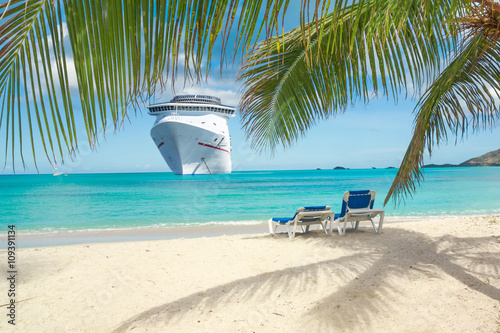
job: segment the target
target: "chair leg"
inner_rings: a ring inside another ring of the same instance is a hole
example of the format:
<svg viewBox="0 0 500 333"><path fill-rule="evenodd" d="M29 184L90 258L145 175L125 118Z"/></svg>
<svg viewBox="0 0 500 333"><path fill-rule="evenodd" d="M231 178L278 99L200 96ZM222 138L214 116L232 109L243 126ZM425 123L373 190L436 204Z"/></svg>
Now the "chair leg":
<svg viewBox="0 0 500 333"><path fill-rule="evenodd" d="M375 226L374 222L372 218L370 218L370 221L375 232L378 233L378 230Z"/></svg>
<svg viewBox="0 0 500 333"><path fill-rule="evenodd" d="M296 229L296 223L293 224L293 229L291 228L290 223L287 223L287 229L289 238L293 238L295 237Z"/></svg>
<svg viewBox="0 0 500 333"><path fill-rule="evenodd" d="M345 235L346 227L346 221L344 221L344 225L343 229L341 226L341 222L338 220L336 220L336 224L338 231L338 232L340 236L344 236Z"/></svg>
<svg viewBox="0 0 500 333"><path fill-rule="evenodd" d="M278 224L277 223L272 221L272 219L269 219L268 221L269 227L269 231L271 235L275 235Z"/></svg>
<svg viewBox="0 0 500 333"><path fill-rule="evenodd" d="M326 224L328 223L326 219L324 224L322 221L321 224L322 228L326 235L329 235L328 230L326 228Z"/></svg>
<svg viewBox="0 0 500 333"><path fill-rule="evenodd" d="M378 233L381 233L384 220L385 212L381 212L380 214L378 227L375 231Z"/></svg>
<svg viewBox="0 0 500 333"><path fill-rule="evenodd" d="M378 233L381 233L382 231L383 224L385 215L385 212L382 212L380 215L379 225L378 229Z"/></svg>

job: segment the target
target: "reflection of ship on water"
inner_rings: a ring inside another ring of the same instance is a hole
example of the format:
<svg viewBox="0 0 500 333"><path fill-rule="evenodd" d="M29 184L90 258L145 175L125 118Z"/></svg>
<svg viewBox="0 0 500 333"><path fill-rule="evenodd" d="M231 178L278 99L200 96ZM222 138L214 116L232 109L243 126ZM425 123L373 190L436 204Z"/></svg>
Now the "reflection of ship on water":
<svg viewBox="0 0 500 333"><path fill-rule="evenodd" d="M228 118L235 116L235 108L222 105L220 99L216 97L201 95L184 95L174 97L170 102L156 104L148 106L149 114L156 116L156 120L151 131L151 135L160 152L172 171L176 174L202 174L231 173L231 145L228 127Z"/></svg>

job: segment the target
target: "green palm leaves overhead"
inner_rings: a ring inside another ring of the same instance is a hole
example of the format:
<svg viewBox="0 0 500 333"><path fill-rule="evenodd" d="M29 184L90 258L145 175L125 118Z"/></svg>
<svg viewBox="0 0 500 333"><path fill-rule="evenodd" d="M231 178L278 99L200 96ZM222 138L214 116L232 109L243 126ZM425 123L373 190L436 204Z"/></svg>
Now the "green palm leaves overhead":
<svg viewBox="0 0 500 333"><path fill-rule="evenodd" d="M130 0L33 0L27 1L11 0L0 5L0 130L5 141L5 163L20 157L24 165L24 140L31 138L31 154L36 162L36 140L40 140L46 156L53 163L60 163L68 153L72 155L78 149L79 119L83 119L85 134L91 147L95 146L99 137L109 127L118 127L127 117L127 111L136 106L139 99L150 95L156 90L173 81L180 68L185 77L202 78L202 67L209 71L216 41L222 42L219 62L223 63L228 41L234 41L236 50L246 50L261 33L268 36L278 29L279 19L289 2L282 0L152 1ZM76 85L79 98L77 112L69 89ZM75 76L67 69L73 67Z"/></svg>
<svg viewBox="0 0 500 333"><path fill-rule="evenodd" d="M299 138L317 121L343 112L349 104L360 100L366 103L373 96L381 94L397 98L401 93L419 95L426 89L416 109L415 133L387 198L402 199L411 194L422 179L421 168L425 147L429 152L446 137L448 131L458 134L465 133L469 124L475 129L492 125L499 115L497 95L499 91L497 31L491 21L495 14L489 8L466 1L392 1L368 0L346 5L344 1L335 1L333 12L305 27L295 29L279 37L260 42L247 57L239 76L244 85L244 94L240 105L244 121L243 126L256 149L273 151L278 146L289 146ZM276 43L281 43L283 52L277 51ZM482 28L478 26L477 19L484 23ZM446 62L442 70L443 58Z"/></svg>

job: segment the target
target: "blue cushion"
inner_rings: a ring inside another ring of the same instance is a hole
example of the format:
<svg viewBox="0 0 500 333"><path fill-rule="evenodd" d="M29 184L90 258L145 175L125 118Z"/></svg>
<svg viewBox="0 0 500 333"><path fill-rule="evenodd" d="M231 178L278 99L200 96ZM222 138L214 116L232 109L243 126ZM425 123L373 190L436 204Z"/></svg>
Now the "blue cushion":
<svg viewBox="0 0 500 333"><path fill-rule="evenodd" d="M282 223L286 223L290 221L291 220L293 220L293 218L287 217L275 217L277 218L272 218L272 221Z"/></svg>
<svg viewBox="0 0 500 333"><path fill-rule="evenodd" d="M335 220L339 218L340 218L341 214L335 214L334 217Z"/></svg>

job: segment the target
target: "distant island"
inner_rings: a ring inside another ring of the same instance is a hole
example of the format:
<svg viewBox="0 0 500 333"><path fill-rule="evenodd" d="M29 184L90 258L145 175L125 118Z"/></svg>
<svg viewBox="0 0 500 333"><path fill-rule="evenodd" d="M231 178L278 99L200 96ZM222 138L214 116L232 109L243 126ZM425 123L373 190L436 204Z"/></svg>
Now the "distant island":
<svg viewBox="0 0 500 333"><path fill-rule="evenodd" d="M435 168L458 167L481 167L496 166L500 166L500 149L492 151L478 157L473 158L466 161L457 165L453 164L444 164L440 165L436 164L432 164L424 165L423 168Z"/></svg>

